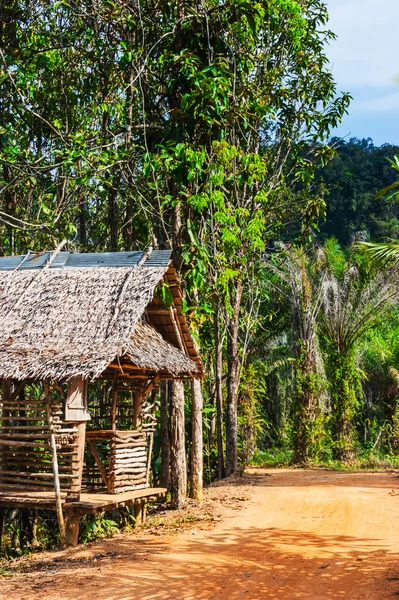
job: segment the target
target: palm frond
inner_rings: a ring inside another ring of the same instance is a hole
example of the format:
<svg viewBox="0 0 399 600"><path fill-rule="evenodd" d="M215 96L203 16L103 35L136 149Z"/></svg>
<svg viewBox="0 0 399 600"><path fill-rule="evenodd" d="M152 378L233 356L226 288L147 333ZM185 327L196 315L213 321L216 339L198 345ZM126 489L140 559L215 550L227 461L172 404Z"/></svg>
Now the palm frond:
<svg viewBox="0 0 399 600"><path fill-rule="evenodd" d="M384 266L391 263L395 264L399 263L399 241L393 241L395 242L384 243L359 242L358 246L365 249L368 253L372 254L376 262Z"/></svg>

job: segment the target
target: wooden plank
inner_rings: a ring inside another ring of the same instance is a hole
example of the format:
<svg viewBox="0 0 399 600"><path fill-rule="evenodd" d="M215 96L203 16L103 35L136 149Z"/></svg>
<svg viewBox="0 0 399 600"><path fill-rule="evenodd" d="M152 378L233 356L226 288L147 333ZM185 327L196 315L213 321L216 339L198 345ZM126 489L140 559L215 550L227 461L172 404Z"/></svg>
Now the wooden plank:
<svg viewBox="0 0 399 600"><path fill-rule="evenodd" d="M0 446L5 446L26 447L35 447L49 450L49 444L40 443L36 442L30 442L18 441L7 439L8 440L2 439L0 439Z"/></svg>
<svg viewBox="0 0 399 600"><path fill-rule="evenodd" d="M65 411L65 422L81 422L90 420L90 415L87 406L87 380L85 380L81 377L75 377L70 380L68 384L68 388Z"/></svg>
<svg viewBox="0 0 399 600"><path fill-rule="evenodd" d="M53 472L38 472L20 471L16 471L1 469L0 477L7 476L13 476L33 478L53 478ZM73 479L76 477L70 474L60 473L58 477L65 479Z"/></svg>
<svg viewBox="0 0 399 600"><path fill-rule="evenodd" d="M38 439L43 440L45 439L49 440L51 435L47 434L34 434L12 433L2 433L1 437L5 441L15 439Z"/></svg>
<svg viewBox="0 0 399 600"><path fill-rule="evenodd" d="M11 425L10 424L6 426L0 426L0 432L6 432L10 430L10 427L12 427L13 431L18 431L16 432L19 436L19 430L24 431L37 431L35 432L44 431L48 431L48 427L47 424L41 426L35 425L19 425L15 424ZM14 418L13 421L18 421L18 418ZM37 436L40 437L40 435Z"/></svg>
<svg viewBox="0 0 399 600"><path fill-rule="evenodd" d="M46 417L45 416L41 417L35 417L31 416L27 417L21 416L0 416L0 421L22 421L20 422L30 421L34 422L39 421L45 422L46 421Z"/></svg>
<svg viewBox="0 0 399 600"><path fill-rule="evenodd" d="M98 494L82 493L79 502L72 502L67 504L74 510L79 510L88 511L93 510L96 512L100 510L106 511L121 506L127 506L138 500L142 500L157 497L161 497L165 496L167 492L166 488L147 488L144 490L134 490L117 494Z"/></svg>
<svg viewBox="0 0 399 600"><path fill-rule="evenodd" d="M20 477L7 475L3 475L0 471L0 481L9 485L11 484L22 485L32 487L43 487L51 489L54 489L54 484L51 482L43 480L34 479L27 477ZM63 491L71 489L77 487L73 485L63 485Z"/></svg>

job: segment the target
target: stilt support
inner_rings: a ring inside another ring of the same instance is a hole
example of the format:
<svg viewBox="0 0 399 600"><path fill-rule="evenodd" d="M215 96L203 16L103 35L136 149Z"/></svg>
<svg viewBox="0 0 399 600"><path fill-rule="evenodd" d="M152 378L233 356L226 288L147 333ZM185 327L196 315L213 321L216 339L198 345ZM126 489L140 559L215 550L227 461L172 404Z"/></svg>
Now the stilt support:
<svg viewBox="0 0 399 600"><path fill-rule="evenodd" d="M134 504L134 509L135 527L140 526L144 524L145 523L146 515L146 505L145 501L140 503Z"/></svg>
<svg viewBox="0 0 399 600"><path fill-rule="evenodd" d="M70 512L65 515L65 525L66 541L66 545L74 547L78 545L79 529L79 524L80 516L73 513L74 512Z"/></svg>

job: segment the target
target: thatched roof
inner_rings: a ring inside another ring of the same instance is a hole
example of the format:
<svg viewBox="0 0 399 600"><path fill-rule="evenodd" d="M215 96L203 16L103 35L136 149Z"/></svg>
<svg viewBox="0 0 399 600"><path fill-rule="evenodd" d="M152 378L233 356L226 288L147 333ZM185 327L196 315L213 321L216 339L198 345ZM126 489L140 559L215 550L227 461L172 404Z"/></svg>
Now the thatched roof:
<svg viewBox="0 0 399 600"><path fill-rule="evenodd" d="M17 268L8 266L10 259L0 259L0 378L31 379L61 379L79 376L94 378L99 377L113 361L120 361L123 356L137 367L154 371L164 371L174 376L198 372L198 367L183 351L164 339L144 318L145 309L152 301L156 287L168 271L170 260L144 262L140 252L141 259L135 261L135 266L100 266L92 266L86 255L72 255L75 266L68 266L68 260L54 268L28 268L26 261ZM121 265L120 253L115 253Z"/></svg>

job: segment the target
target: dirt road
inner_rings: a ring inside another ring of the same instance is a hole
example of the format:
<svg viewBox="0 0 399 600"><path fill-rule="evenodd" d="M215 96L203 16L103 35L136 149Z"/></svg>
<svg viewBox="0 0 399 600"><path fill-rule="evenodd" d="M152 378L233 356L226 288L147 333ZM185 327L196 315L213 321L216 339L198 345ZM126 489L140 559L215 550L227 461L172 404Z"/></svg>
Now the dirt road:
<svg viewBox="0 0 399 600"><path fill-rule="evenodd" d="M218 488L228 497L243 494L249 499L237 507L226 509L222 519L209 529L199 529L194 526L190 530L176 536L131 535L68 551L62 568L51 562L45 569L22 574L10 580L0 580L0 598L6 600L179 600L231 599L260 600L268 599L351 600L359 599L382 600L399 597L399 480L396 475L375 473L349 474L318 471L259 470L250 472L238 486L233 482Z"/></svg>

